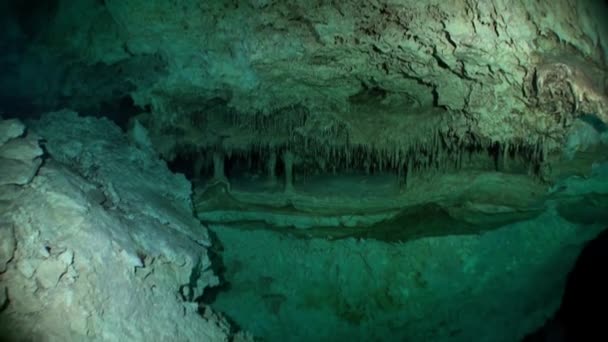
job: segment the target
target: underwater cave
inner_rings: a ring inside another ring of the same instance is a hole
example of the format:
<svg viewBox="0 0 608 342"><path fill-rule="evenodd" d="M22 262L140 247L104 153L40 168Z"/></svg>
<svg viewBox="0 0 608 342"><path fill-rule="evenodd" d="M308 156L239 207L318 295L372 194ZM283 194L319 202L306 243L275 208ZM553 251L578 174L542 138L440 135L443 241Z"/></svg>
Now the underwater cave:
<svg viewBox="0 0 608 342"><path fill-rule="evenodd" d="M0 3L0 228L0 341L382 341L495 342L608 341L602 310L608 307L603 270L608 260L608 89L608 6L602 0L514 1L289 1L10 0Z"/></svg>

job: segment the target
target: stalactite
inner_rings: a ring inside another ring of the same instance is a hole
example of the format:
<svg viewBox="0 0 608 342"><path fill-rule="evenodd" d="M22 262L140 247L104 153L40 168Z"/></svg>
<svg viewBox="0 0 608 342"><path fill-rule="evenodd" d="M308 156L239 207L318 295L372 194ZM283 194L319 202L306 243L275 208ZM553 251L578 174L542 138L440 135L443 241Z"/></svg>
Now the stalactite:
<svg viewBox="0 0 608 342"><path fill-rule="evenodd" d="M219 151L214 151L213 155L214 179L214 180L219 181L226 181L227 183L227 178L225 174L225 157L223 153Z"/></svg>
<svg viewBox="0 0 608 342"><path fill-rule="evenodd" d="M285 150L293 154L302 154L307 158L307 162L298 168L298 176L309 176L317 173L364 172L369 175L383 173L394 174L402 182L407 185L412 179L413 174L421 171L427 174L480 166L490 167L490 161L494 162L495 170L505 172L527 166L529 174L538 174L548 160L550 145L543 139L531 139L519 142L498 142L472 135L455 135L435 130L422 137L400 137L395 140L388 138L376 141L370 144L355 144L344 137L344 127L337 124L330 125L328 129L304 136L295 133L297 129L308 123L310 129L317 123L307 120L307 112L297 105L292 107L246 115L232 111L225 111L219 120L224 124L229 121L235 121L238 130L230 133L230 137L221 141L216 150L209 146L201 149L198 156L193 156L193 172L196 177L204 171L205 164L199 160L205 160L209 168L213 158L214 178L226 179L225 170L218 166L218 153L225 159L231 159L233 154L239 155L238 167L246 167L251 171L265 171L270 181L276 183L276 164ZM239 131L254 130L260 140L246 145L237 138ZM295 179L292 160L291 188Z"/></svg>
<svg viewBox="0 0 608 342"><path fill-rule="evenodd" d="M283 158L285 178L284 189L285 192L290 193L294 191L294 187L293 183L294 177L294 168L293 170L294 157L293 153L287 150L283 153L282 160Z"/></svg>
<svg viewBox="0 0 608 342"><path fill-rule="evenodd" d="M502 155L502 159L503 167L502 167L504 172L508 172L509 170L509 156L510 158L509 150L510 146L508 142L506 142L503 148Z"/></svg>
<svg viewBox="0 0 608 342"><path fill-rule="evenodd" d="M409 185L413 177L413 166L414 168L413 162L413 158L410 156L408 159L407 164L406 183L406 185Z"/></svg>
<svg viewBox="0 0 608 342"><path fill-rule="evenodd" d="M499 143L498 142L494 142L493 146L489 151L490 156L491 160L494 165L494 170L496 171L500 171L501 166L500 165L500 157L501 153L500 151L501 147Z"/></svg>
<svg viewBox="0 0 608 342"><path fill-rule="evenodd" d="M194 160L193 167L193 178L196 179L201 176L203 168L205 163L205 159L203 156L202 152L199 151L193 155Z"/></svg>

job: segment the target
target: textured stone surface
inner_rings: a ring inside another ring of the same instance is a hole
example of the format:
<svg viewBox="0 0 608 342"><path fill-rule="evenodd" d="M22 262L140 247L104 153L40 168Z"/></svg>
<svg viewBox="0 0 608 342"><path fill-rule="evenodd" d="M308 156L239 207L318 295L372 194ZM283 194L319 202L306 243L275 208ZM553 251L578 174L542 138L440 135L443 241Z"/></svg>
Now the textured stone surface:
<svg viewBox="0 0 608 342"><path fill-rule="evenodd" d="M37 158L32 160L24 160L26 161L0 158L0 186L12 184L19 185L23 185L30 182L38 170L42 162L41 158Z"/></svg>
<svg viewBox="0 0 608 342"><path fill-rule="evenodd" d="M65 79L49 74L45 82L23 82L33 94L47 92L36 99L56 103L61 96L77 108L85 99L90 102L111 101L128 93L140 107L150 106L152 113L142 122L149 128L154 145L168 157L190 148L215 146L220 143L232 149L249 149L258 145L282 145L297 137L323 145L360 145L369 148L415 150L433 145L431 137L438 133L446 144L458 149L467 144L489 144L497 142L507 147L545 145L548 150L557 149L573 118L583 113L593 113L608 122L606 87L607 28L602 24L606 8L601 2L566 0L537 2L494 0L481 3L464 0L419 2L414 0L321 2L297 1L202 2L194 0L178 2L136 0L76 1L61 0L45 28L36 32L40 35L33 49L43 60L51 46ZM29 57L22 68L36 65L36 57Z"/></svg>
<svg viewBox="0 0 608 342"><path fill-rule="evenodd" d="M60 111L47 114L39 120L31 123L31 127L47 140L49 154L55 159L75 167L81 175L95 183L103 192L105 199L104 206L115 207L123 203L137 203L137 211L154 218L163 223L167 224L168 228L182 232L202 245L210 245L206 230L200 226L199 222L192 216L191 185L183 175L169 173L165 162L157 158L153 150L136 148L119 127L105 118L80 117L74 111ZM175 219L166 222L165 215ZM74 139L75 136L87 138ZM122 176L116 176L119 171Z"/></svg>
<svg viewBox="0 0 608 342"><path fill-rule="evenodd" d="M117 341L229 341L231 327L222 316L201 305L206 315L198 315L199 305L195 301L206 288L216 285L218 280L211 269L205 245L209 246L206 229L192 217L189 206L187 181L169 172L165 165L148 152L144 152L129 144L119 128L104 120L79 118L75 113L54 113L34 126L46 138L50 155L28 186L16 188L12 195L0 197L0 289L11 296L9 302L0 300L0 339L16 339L73 341L80 340ZM105 201L93 194L97 189L103 189ZM249 340L248 334L240 334L241 341Z"/></svg>
<svg viewBox="0 0 608 342"><path fill-rule="evenodd" d="M36 137L32 134L22 137L25 132L25 126L18 120L14 119L4 120L0 119L0 187L8 185L24 185L30 182L35 175L42 163L42 156L43 152L39 145Z"/></svg>
<svg viewBox="0 0 608 342"><path fill-rule="evenodd" d="M6 272L6 266L11 259L13 258L16 247L16 239L15 239L13 226L8 224L5 222L0 222L0 273ZM4 301L1 300L0 299L0 307Z"/></svg>
<svg viewBox="0 0 608 342"><path fill-rule="evenodd" d="M215 225L210 227L227 248L222 257L226 266L225 277L231 289L219 295L214 305L252 333L271 341L339 341L360 340L383 341L476 341L499 342L516 341L541 324L558 306L566 275L585 241L597 234L601 227L580 226L567 222L550 211L533 220L522 222L483 234L424 238L403 243L387 243L371 239L345 239L334 241L323 239L299 239L265 230L243 229Z"/></svg>
<svg viewBox="0 0 608 342"><path fill-rule="evenodd" d="M36 138L30 135L24 139L14 139L6 143L0 147L0 158L19 160L25 161L34 159L42 155L43 151L40 147Z"/></svg>
<svg viewBox="0 0 608 342"><path fill-rule="evenodd" d="M11 139L18 137L24 134L25 130L25 126L18 120L14 119L4 120L0 119L0 145L4 144Z"/></svg>

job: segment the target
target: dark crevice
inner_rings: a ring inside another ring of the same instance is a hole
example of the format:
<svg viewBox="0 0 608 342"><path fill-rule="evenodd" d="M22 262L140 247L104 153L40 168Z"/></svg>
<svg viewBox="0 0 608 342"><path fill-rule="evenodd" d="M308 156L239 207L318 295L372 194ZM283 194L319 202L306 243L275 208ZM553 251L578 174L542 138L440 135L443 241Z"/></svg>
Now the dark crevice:
<svg viewBox="0 0 608 342"><path fill-rule="evenodd" d="M1 313L7 309L10 303L10 301L8 287L5 287L3 291L4 291L4 295L5 299L3 303L0 303L0 313Z"/></svg>
<svg viewBox="0 0 608 342"><path fill-rule="evenodd" d="M387 96L388 92L384 89L377 86L371 86L364 83L362 85L363 89L357 93L349 97L349 101L354 104L369 104L371 101L371 104L377 103L383 100Z"/></svg>
<svg viewBox="0 0 608 342"><path fill-rule="evenodd" d="M434 107L442 107L440 106L439 105L439 96L436 85L432 89L432 96L433 100L432 102Z"/></svg>
<svg viewBox="0 0 608 342"><path fill-rule="evenodd" d="M226 173L229 178L236 178L245 176L252 171L257 173L264 172L266 167L265 162L264 156L258 152L254 151L250 154L245 156L243 155L237 155L227 159L226 164Z"/></svg>
<svg viewBox="0 0 608 342"><path fill-rule="evenodd" d="M90 113L84 112L81 114L86 115L92 115L100 117L106 117L118 125L124 131L126 131L131 118L146 111L142 108L135 105L131 97L127 95L116 99L115 101L105 101L101 103L99 111Z"/></svg>
<svg viewBox="0 0 608 342"><path fill-rule="evenodd" d="M204 311L206 306L212 306L215 301L220 294L228 292L231 290L231 284L226 279L225 275L227 271L223 258L224 247L217 235L212 229L208 229L208 232L211 243L211 247L207 251L209 259L211 263L211 269L215 275L219 278L219 285L205 288L202 295L195 299L198 304L198 313L202 316L204 316ZM242 330L239 324L233 318L222 312L222 317L229 323L230 329L230 334L236 334L237 332Z"/></svg>
<svg viewBox="0 0 608 342"><path fill-rule="evenodd" d="M207 251L211 264L211 268L213 272L219 279L219 285L212 287L207 287L199 298L197 298L197 302L209 305L213 303L221 292L230 291L230 284L226 279L225 274L227 270L223 258L224 247L217 235L211 228L208 231L211 242L211 246Z"/></svg>
<svg viewBox="0 0 608 342"><path fill-rule="evenodd" d="M167 160L167 165L173 173L179 173L184 175L187 179L191 181L197 178L194 171L195 169L195 165L199 157L197 153L191 152L185 152L168 161ZM211 177L213 171L210 165L205 165L201 170L202 174L197 176L200 177L204 177L206 178Z"/></svg>
<svg viewBox="0 0 608 342"><path fill-rule="evenodd" d="M587 243L578 257L574 266L568 275L564 292L559 309L541 328L525 337L522 342L561 341L606 341L608 337L608 331L605 326L605 311L608 304L608 294L606 290L608 286L607 278L603 275L608 258L608 229L606 229L594 239Z"/></svg>
<svg viewBox="0 0 608 342"><path fill-rule="evenodd" d="M445 69L451 71L450 68L446 62L438 56L437 55L433 55L433 56L437 62L437 64L440 68Z"/></svg>
<svg viewBox="0 0 608 342"><path fill-rule="evenodd" d="M579 115L579 119L591 125L596 130L600 133L602 133L608 130L608 125L600 119L597 115L593 114L584 114L580 116Z"/></svg>

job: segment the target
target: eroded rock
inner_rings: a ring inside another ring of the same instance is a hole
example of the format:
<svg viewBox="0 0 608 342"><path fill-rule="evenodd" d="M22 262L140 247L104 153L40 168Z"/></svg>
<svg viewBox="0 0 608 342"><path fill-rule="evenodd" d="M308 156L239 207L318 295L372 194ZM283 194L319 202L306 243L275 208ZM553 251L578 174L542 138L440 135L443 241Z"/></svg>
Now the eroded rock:
<svg viewBox="0 0 608 342"><path fill-rule="evenodd" d="M24 185L29 183L35 175L42 163L42 156L43 152L38 143L37 139L31 134L24 137L25 127L21 122L15 119L5 120L0 120L0 186L13 185Z"/></svg>
<svg viewBox="0 0 608 342"><path fill-rule="evenodd" d="M27 184L32 180L42 163L42 158L37 158L30 160L19 160L0 158L0 186L13 184L16 185L23 185Z"/></svg>
<svg viewBox="0 0 608 342"><path fill-rule="evenodd" d="M12 225L0 221L0 273L4 273L7 268L7 264L13 259L16 246L16 241L14 233L14 229ZM0 306L2 302L0 299Z"/></svg>
<svg viewBox="0 0 608 342"><path fill-rule="evenodd" d="M14 139L6 143L0 147L0 158L8 159L21 160L31 160L36 158L42 155L43 151L39 145L37 139L29 135L26 139Z"/></svg>
<svg viewBox="0 0 608 342"><path fill-rule="evenodd" d="M36 279L42 288L49 289L55 287L63 275L67 272L68 268L73 262L73 253L66 251L55 257L49 257L40 263L36 271Z"/></svg>
<svg viewBox="0 0 608 342"><path fill-rule="evenodd" d="M0 145L4 144L11 139L19 137L24 134L25 130L25 126L19 120L15 119L1 120L0 118Z"/></svg>
<svg viewBox="0 0 608 342"><path fill-rule="evenodd" d="M229 324L217 313L204 318L198 315L196 298L207 288L218 284L218 279L211 268L206 248L197 241L208 241L205 229L190 213L189 184L183 177L175 176L149 151L144 151L128 144L128 140L118 127L105 120L79 117L70 113L52 116L52 122L45 121L31 126L48 139L49 157L26 187L20 186L18 195L3 196L0 205L0 259L2 286L11 289L10 305L0 316L0 336L13 339L32 336L41 340L51 336L64 340L130 340L227 341L232 333ZM192 297L182 298L176 295L183 285L188 285ZM12 240L7 234L4 222L15 232ZM6 268L7 259L16 266ZM6 170L6 163L0 163L0 170ZM113 202L111 206L105 203L110 196ZM74 140L82 142L74 149ZM1 159L16 162L23 162L11 159ZM146 197L154 197L148 203ZM90 194L100 191L104 194Z"/></svg>
<svg viewBox="0 0 608 342"><path fill-rule="evenodd" d="M608 121L606 89L606 30L602 30L604 7L595 3L570 0L508 3L496 0L472 6L465 1L431 3L351 0L312 6L307 2L245 2L241 4L187 2L182 4L126 0L60 5L31 50L44 56L52 49L60 69L70 76L61 80L62 89L30 89L34 94L52 92L46 100L52 104L60 98L78 107L83 101L101 102L129 96L137 106L151 109L137 119L148 131L151 144L168 159L194 151L222 149L226 154L299 146L298 154L314 158L322 156L330 167L344 157L356 155L356 148L367 149L374 159L390 161L395 153L400 162L390 167L404 169L424 163L427 151L436 151L435 135L450 148L438 153L451 156L473 148L500 144L506 155L532 149L558 150L569 124L580 114L593 112ZM83 37L83 31L96 39L75 39L58 46L52 44L67 37ZM325 156L324 146L335 149L339 158ZM445 169L442 157L431 162Z"/></svg>

